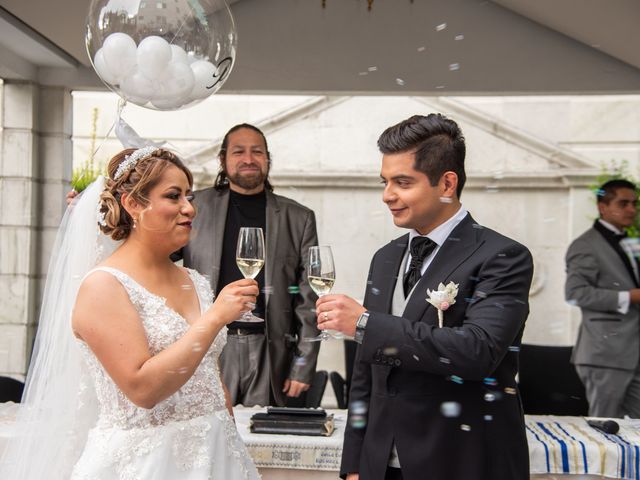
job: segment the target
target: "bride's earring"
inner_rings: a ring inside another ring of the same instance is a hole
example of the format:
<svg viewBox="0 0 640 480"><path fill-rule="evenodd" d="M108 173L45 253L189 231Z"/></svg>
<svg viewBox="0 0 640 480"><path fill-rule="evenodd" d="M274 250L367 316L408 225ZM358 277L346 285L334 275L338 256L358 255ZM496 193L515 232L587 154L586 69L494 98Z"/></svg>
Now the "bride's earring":
<svg viewBox="0 0 640 480"><path fill-rule="evenodd" d="M133 228L136 229L137 227L137 222L138 222L137 218L134 218Z"/></svg>

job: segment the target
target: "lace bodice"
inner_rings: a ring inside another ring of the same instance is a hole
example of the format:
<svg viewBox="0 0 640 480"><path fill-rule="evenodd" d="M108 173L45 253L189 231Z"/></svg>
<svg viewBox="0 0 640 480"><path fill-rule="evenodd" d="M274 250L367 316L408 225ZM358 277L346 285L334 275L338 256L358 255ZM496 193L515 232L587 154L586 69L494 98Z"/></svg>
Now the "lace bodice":
<svg viewBox="0 0 640 480"><path fill-rule="evenodd" d="M116 427L122 429L145 428L164 425L170 422L187 420L200 416L209 415L225 409L225 399L218 368L218 357L226 342L226 329L222 329L192 377L184 384L180 390L151 409L145 409L137 406L128 399L112 380L85 342L79 342L94 382L99 406L98 428ZM189 326L185 319L167 305L164 298L152 294L126 274L116 269L102 267L94 269L110 273L122 284L139 315L146 333L151 353L155 355L168 347L185 334ZM187 269L197 294L202 312L209 308L213 300L213 295L209 284L205 278L194 270ZM184 374L178 369L176 375Z"/></svg>

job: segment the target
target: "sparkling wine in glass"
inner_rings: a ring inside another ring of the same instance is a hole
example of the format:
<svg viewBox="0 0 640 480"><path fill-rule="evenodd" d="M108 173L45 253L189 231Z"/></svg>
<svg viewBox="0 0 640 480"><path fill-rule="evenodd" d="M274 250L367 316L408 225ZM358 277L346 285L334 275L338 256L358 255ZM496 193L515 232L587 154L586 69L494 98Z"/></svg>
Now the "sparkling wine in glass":
<svg viewBox="0 0 640 480"><path fill-rule="evenodd" d="M320 297L329 293L335 282L335 270L333 257L331 247L327 246L312 246L309 250L308 279L310 286L316 294ZM318 336L305 339L308 341L321 341L333 338L344 338L340 332L323 330Z"/></svg>
<svg viewBox="0 0 640 480"><path fill-rule="evenodd" d="M239 269L245 278L255 278L263 267L265 260L265 256L264 237L262 228L252 227L242 227L239 232L236 253L236 262ZM241 321L256 322L263 320L255 316L250 312L244 312L240 319Z"/></svg>

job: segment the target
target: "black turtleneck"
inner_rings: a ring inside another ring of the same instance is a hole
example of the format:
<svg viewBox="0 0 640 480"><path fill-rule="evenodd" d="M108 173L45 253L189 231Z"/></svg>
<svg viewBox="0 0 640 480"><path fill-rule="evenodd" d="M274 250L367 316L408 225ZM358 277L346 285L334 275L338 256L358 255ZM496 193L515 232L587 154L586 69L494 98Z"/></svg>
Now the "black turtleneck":
<svg viewBox="0 0 640 480"><path fill-rule="evenodd" d="M266 238L266 194L264 190L258 194L248 195L242 194L229 190L229 202L225 226L220 271L216 296L223 287L234 281L244 278L236 263L236 249L240 227L261 227ZM253 314L264 319L265 306L263 288L264 290L264 267L257 276L255 280L259 283L260 293ZM234 323L227 325L231 328L239 326ZM246 321L240 325L246 327Z"/></svg>

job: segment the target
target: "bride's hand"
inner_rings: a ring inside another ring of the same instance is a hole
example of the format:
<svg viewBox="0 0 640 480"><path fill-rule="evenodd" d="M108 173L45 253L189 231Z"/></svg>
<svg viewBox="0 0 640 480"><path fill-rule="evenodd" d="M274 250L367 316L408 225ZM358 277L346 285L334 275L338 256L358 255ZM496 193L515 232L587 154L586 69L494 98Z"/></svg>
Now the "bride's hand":
<svg viewBox="0 0 640 480"><path fill-rule="evenodd" d="M213 315L214 321L221 321L227 324L237 319L245 312L250 311L254 308L259 291L257 282L252 279L243 279L230 283L221 290L212 306L210 307L209 312Z"/></svg>

